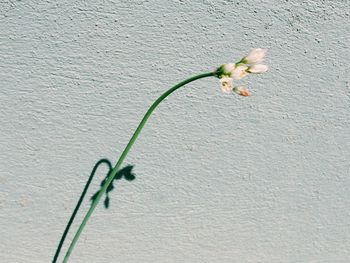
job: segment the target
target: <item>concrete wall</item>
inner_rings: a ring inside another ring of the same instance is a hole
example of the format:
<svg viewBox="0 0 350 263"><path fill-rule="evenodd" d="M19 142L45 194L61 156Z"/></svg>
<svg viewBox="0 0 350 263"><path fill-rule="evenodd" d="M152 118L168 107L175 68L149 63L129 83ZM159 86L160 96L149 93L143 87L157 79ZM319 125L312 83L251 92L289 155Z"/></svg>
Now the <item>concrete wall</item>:
<svg viewBox="0 0 350 263"><path fill-rule="evenodd" d="M251 90L252 96L247 98L222 94L215 78L200 80L175 93L157 109L124 164L135 165L136 181L119 180L111 194L110 209L99 206L71 257L71 262L240 262L350 262L350 137L349 44L350 40L349 1L214 1L210 0L196 1L54 1L15 0L0 2L0 156L1 262L50 262L66 223L94 164L103 157L115 162L147 108L162 92L190 75L211 70L223 63L237 60L252 47L268 48L267 63L271 70L263 76L251 76L243 81ZM97 190L107 169L103 165L94 181L89 197ZM86 212L90 202L85 200L82 212ZM73 227L74 231L82 217L81 213Z"/></svg>

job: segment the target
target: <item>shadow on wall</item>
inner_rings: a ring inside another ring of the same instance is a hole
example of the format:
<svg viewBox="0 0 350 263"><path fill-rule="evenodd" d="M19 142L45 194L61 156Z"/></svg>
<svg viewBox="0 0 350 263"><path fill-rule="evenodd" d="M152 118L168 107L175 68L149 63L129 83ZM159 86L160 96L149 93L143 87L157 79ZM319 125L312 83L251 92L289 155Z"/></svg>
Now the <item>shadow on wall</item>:
<svg viewBox="0 0 350 263"><path fill-rule="evenodd" d="M102 188L109 176L113 168L111 162L107 159L100 159L94 166L89 177L87 182L74 210L68 222L56 251L53 261L53 263L56 263L61 249L67 234L74 220L77 213L86 194L92 180L96 172L100 165L105 164L108 166L108 171L105 178L101 181L100 187ZM114 177L114 180L126 179L128 181L132 181L136 178L132 171L134 166L128 165L118 171ZM104 206L106 209L109 207L110 201L109 193L114 189L113 181L108 187L105 194L106 196L104 202ZM90 199L93 202L97 197L100 191L99 189Z"/></svg>
<svg viewBox="0 0 350 263"><path fill-rule="evenodd" d="M119 180L123 178L127 180L128 181L132 181L135 179L135 175L132 172L133 166L131 165L129 165L125 167L117 172L114 178L114 180ZM114 188L113 181L108 187L106 190L106 197L104 201L104 205L106 209L109 207L110 199L109 194ZM103 160L108 162L109 170L109 171L106 176L102 181L100 185L101 189L103 187L108 178L110 171L111 173L112 168L111 164L107 159L103 159L99 161L101 161ZM99 189L91 198L91 201L94 201L97 197L100 191Z"/></svg>

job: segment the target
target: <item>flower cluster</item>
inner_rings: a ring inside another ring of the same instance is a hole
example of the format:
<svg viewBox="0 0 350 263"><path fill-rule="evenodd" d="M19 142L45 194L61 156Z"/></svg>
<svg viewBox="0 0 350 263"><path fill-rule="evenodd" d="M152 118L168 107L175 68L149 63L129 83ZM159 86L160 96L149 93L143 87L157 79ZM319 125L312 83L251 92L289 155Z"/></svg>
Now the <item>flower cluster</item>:
<svg viewBox="0 0 350 263"><path fill-rule="evenodd" d="M243 86L234 86L233 80L239 80L251 73L257 74L264 73L269 69L267 65L260 64L263 60L267 50L259 48L255 48L250 51L248 55L242 58L239 62L235 63L231 63L225 64L221 66L217 69L217 76L219 77L220 83L221 88L224 93L229 93L234 92L242 96L249 96L248 90Z"/></svg>

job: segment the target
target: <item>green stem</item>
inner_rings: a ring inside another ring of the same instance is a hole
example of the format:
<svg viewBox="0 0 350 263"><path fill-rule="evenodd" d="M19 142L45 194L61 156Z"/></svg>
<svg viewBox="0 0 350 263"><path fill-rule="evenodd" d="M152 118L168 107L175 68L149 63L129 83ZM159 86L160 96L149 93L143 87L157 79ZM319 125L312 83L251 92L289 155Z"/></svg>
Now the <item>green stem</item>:
<svg viewBox="0 0 350 263"><path fill-rule="evenodd" d="M156 107L167 97L176 90L181 87L195 80L207 77L216 76L216 72L208 72L210 73L205 73L194 76L187 79L179 83L171 88L160 96L150 107L139 124L116 164L110 173L108 179L101 189L98 195L92 204L90 208L86 214L75 235L70 245L63 261L63 263L66 263L80 236L85 226L88 221L101 198L110 184L113 180L116 174L122 163L126 157L130 149L136 140L142 129L146 123L148 119Z"/></svg>

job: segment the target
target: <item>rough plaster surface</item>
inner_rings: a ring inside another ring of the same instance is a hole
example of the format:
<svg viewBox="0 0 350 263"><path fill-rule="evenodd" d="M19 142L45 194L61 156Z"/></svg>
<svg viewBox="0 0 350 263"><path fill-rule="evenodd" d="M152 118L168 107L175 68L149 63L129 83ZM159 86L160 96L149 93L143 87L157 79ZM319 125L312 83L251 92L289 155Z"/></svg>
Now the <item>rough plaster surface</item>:
<svg viewBox="0 0 350 263"><path fill-rule="evenodd" d="M135 164L136 181L120 181L111 195L110 210L99 206L71 257L71 262L341 262L350 262L350 137L349 44L350 38L349 1L106 1L13 1L0 1L0 156L1 262L50 262L61 234L93 165L102 157L115 161L147 108L155 98L172 85L190 75L211 70L222 63L237 59L251 47L265 47L269 49L267 62L271 72L262 76L253 76L242 82L249 85L253 95L248 98L221 94L216 79L200 80L175 93L158 108L124 164ZM107 168L102 167L88 196L95 192ZM83 212L90 202L85 200Z"/></svg>

